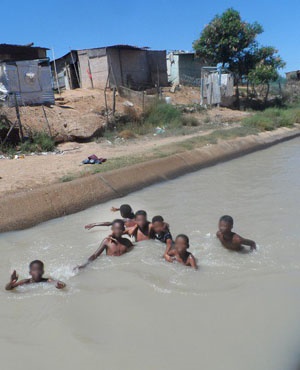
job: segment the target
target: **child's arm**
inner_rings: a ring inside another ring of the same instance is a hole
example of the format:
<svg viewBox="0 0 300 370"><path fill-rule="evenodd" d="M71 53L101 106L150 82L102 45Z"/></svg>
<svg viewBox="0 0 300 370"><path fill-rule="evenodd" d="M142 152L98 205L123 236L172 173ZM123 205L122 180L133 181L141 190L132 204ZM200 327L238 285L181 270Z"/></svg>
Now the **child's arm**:
<svg viewBox="0 0 300 370"><path fill-rule="evenodd" d="M165 252L164 256L165 260L171 263L174 261L175 254L176 254L174 250L170 250L167 252Z"/></svg>
<svg viewBox="0 0 300 370"><path fill-rule="evenodd" d="M120 210L120 208L117 208L112 206L111 209L112 212L116 212Z"/></svg>
<svg viewBox="0 0 300 370"><path fill-rule="evenodd" d="M111 226L112 224L112 222L102 222L100 223L95 223L89 224L85 226L85 229L89 230L95 227L100 226Z"/></svg>
<svg viewBox="0 0 300 370"><path fill-rule="evenodd" d="M171 239L167 239L166 242L166 249L165 253L168 253L171 249L173 244L173 240Z"/></svg>
<svg viewBox="0 0 300 370"><path fill-rule="evenodd" d="M256 244L253 240L247 239L244 238L238 235L236 235L235 238L237 240L240 245L244 245L249 246L251 251L256 250Z"/></svg>
<svg viewBox="0 0 300 370"><path fill-rule="evenodd" d="M197 270L198 268L197 263L195 258L191 253L188 258L188 265Z"/></svg>
<svg viewBox="0 0 300 370"><path fill-rule="evenodd" d="M135 231L137 226L135 225L136 226L126 228L124 232L122 233L125 235L127 235L132 236L134 232Z"/></svg>
<svg viewBox="0 0 300 370"><path fill-rule="evenodd" d="M8 290L12 290L18 286L25 285L23 284L28 284L30 281L30 279L25 279L18 282L18 276L16 272L16 270L14 270L11 276L10 282L5 286L5 289Z"/></svg>
<svg viewBox="0 0 300 370"><path fill-rule="evenodd" d="M88 259L83 265L78 265L80 266L75 267L75 269L80 269L84 268L100 256L106 248L107 238L105 238L102 242L99 247Z"/></svg>
<svg viewBox="0 0 300 370"><path fill-rule="evenodd" d="M49 277L48 282L51 283L55 284L55 287L58 289L62 289L66 287L66 284L64 282L57 280L55 280L51 278L50 279Z"/></svg>

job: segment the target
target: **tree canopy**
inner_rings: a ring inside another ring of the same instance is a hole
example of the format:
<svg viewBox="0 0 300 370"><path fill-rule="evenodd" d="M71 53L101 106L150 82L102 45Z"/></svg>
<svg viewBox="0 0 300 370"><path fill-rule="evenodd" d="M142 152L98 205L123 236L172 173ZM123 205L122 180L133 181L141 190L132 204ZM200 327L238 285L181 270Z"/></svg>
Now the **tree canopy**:
<svg viewBox="0 0 300 370"><path fill-rule="evenodd" d="M240 13L232 8L228 8L223 14L215 16L209 24L205 26L198 40L194 41L193 48L198 55L208 60L214 64L222 64L222 66L227 68L234 73L237 90L239 81L246 80L252 84L268 84L267 95L269 90L269 83L277 80L279 76L278 69L283 68L285 64L274 47L270 46L260 46L256 38L263 32L263 28L258 22L250 23L242 20Z"/></svg>
<svg viewBox="0 0 300 370"><path fill-rule="evenodd" d="M227 65L232 65L238 57L240 53L243 53L254 44L257 36L263 32L262 26L256 22L252 23L248 23L242 20L239 12L231 8L230 8L221 15L216 15L213 19L203 30L199 39L194 42L193 46L197 54L204 56L213 62L211 63L222 63L223 67Z"/></svg>

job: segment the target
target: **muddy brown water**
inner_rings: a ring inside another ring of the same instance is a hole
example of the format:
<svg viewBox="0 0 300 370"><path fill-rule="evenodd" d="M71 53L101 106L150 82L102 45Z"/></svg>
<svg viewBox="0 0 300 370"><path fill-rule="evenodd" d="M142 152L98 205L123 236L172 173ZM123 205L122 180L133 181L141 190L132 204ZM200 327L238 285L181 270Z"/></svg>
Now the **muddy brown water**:
<svg viewBox="0 0 300 370"><path fill-rule="evenodd" d="M300 362L300 228L299 224L300 154L300 138L289 142L161 184L153 186L125 197L64 218L53 220L28 230L0 235L1 256L0 275L3 287L8 280L11 270L16 268L21 278L27 276L27 264L37 257L45 262L46 274L66 281L68 288L64 291L58 291L52 286L42 285L20 288L12 292L1 291L0 339L2 368L10 370L39 369L53 369L162 370L202 369L209 370L297 370ZM108 228L86 231L82 227L89 222L113 219L109 206L128 202L136 209L147 209L150 217L161 213L170 224L173 233L187 233L191 240L191 250L197 258L200 266L199 271L193 271L177 264L167 264L162 258L163 246L155 242L143 242L127 255L117 258L102 257L80 274L74 274L72 268L87 258L97 247L100 240L108 234ZM218 217L225 213L234 216L236 231L257 241L259 251L248 255L233 253L222 248L214 236Z"/></svg>

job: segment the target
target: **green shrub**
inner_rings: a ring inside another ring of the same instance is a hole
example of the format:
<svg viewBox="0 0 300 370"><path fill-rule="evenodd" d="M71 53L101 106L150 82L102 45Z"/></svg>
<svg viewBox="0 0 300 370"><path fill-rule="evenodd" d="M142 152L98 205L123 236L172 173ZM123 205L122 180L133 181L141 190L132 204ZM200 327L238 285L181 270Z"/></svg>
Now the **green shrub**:
<svg viewBox="0 0 300 370"><path fill-rule="evenodd" d="M274 130L275 128L274 122L272 118L265 116L262 114L256 114L256 115L249 117L248 117L243 120L243 124L246 126L248 126L256 128L260 130L261 131L267 131Z"/></svg>
<svg viewBox="0 0 300 370"><path fill-rule="evenodd" d="M49 152L54 150L55 146L55 143L53 139L45 132L34 132L31 138L23 143L21 144L20 149L22 152L41 152L45 151Z"/></svg>
<svg viewBox="0 0 300 370"><path fill-rule="evenodd" d="M300 122L300 108L288 109L273 108L269 108L264 111L256 114L250 117L248 117L243 120L243 125L248 126L254 127L262 131L268 131L273 130L280 127L292 127L295 123Z"/></svg>
<svg viewBox="0 0 300 370"><path fill-rule="evenodd" d="M293 123L300 123L300 108L294 108L296 109L292 109L291 113L293 117Z"/></svg>
<svg viewBox="0 0 300 370"><path fill-rule="evenodd" d="M154 126L178 126L182 124L182 113L176 108L170 104L167 104L163 102L157 101L148 108L145 113L145 123Z"/></svg>

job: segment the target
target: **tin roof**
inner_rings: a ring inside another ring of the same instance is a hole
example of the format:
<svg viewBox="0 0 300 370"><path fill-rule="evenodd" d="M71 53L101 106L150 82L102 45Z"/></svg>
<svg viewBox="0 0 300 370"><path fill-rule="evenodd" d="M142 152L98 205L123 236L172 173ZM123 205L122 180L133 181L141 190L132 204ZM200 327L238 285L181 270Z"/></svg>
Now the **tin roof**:
<svg viewBox="0 0 300 370"><path fill-rule="evenodd" d="M41 47L37 46L23 45L9 44L4 43L0 44L0 50L7 51L15 49L36 49L49 50L49 48Z"/></svg>

